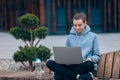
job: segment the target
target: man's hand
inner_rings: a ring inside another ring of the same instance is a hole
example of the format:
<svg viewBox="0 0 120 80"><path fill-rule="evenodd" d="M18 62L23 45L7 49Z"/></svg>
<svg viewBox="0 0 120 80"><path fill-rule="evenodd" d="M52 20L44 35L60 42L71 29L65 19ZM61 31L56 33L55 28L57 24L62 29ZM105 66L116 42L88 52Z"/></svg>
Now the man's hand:
<svg viewBox="0 0 120 80"><path fill-rule="evenodd" d="M87 58L86 62L87 61L92 61L92 59L91 58Z"/></svg>

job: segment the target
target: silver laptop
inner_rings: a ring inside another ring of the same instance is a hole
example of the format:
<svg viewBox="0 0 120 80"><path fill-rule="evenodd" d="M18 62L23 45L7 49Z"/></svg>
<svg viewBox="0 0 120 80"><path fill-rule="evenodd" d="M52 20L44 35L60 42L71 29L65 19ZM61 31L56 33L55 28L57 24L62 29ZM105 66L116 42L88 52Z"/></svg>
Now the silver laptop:
<svg viewBox="0 0 120 80"><path fill-rule="evenodd" d="M63 64L68 64L66 65L73 64L78 64L82 63L82 57L81 48L79 47L53 47L53 50L56 63Z"/></svg>

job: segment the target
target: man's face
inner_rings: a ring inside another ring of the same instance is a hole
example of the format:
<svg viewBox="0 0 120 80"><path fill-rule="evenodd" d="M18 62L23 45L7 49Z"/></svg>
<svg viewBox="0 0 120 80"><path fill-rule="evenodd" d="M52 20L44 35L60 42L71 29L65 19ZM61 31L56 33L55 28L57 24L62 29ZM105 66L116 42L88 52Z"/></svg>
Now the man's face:
<svg viewBox="0 0 120 80"><path fill-rule="evenodd" d="M80 20L73 20L74 30L75 28L76 32L81 33L83 33L85 28L85 24L82 19L78 19Z"/></svg>

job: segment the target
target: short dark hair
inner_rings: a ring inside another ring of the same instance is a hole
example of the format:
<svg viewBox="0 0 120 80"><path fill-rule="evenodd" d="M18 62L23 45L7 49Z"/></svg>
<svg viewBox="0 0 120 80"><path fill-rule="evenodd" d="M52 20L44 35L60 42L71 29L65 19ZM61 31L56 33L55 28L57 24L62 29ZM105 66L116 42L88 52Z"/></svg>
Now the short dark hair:
<svg viewBox="0 0 120 80"><path fill-rule="evenodd" d="M77 20L82 19L85 24L86 20L86 16L85 13L81 12L80 13L76 13L73 18L73 20Z"/></svg>

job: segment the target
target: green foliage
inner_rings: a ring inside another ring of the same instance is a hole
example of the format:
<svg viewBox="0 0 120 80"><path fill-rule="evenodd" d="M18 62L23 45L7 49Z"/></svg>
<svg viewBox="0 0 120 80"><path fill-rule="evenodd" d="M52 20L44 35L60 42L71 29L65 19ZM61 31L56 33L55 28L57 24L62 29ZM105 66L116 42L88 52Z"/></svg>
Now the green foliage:
<svg viewBox="0 0 120 80"><path fill-rule="evenodd" d="M32 14L28 13L24 15L19 18L19 20L22 25L23 26L27 28L32 28L37 27L39 21L38 17Z"/></svg>
<svg viewBox="0 0 120 80"><path fill-rule="evenodd" d="M12 35L17 39L21 39L27 41L28 40L29 42L31 38L30 37L30 31L22 28L16 27L10 29L10 34Z"/></svg>
<svg viewBox="0 0 120 80"><path fill-rule="evenodd" d="M42 60L40 61L45 61L50 58L51 54L50 51L52 51L48 48L44 46L40 45L37 49L37 47L29 47L27 46L21 47L20 46L18 51L14 53L13 58L16 62L23 61L34 61L36 57L37 58L40 58Z"/></svg>
<svg viewBox="0 0 120 80"><path fill-rule="evenodd" d="M27 60L24 53L20 50L16 52L15 52L13 56L13 58L15 61L16 62L20 62L27 61Z"/></svg>
<svg viewBox="0 0 120 80"><path fill-rule="evenodd" d="M37 35L35 36L41 39L44 39L48 34L48 29L45 27L39 27L39 26L34 30L34 34Z"/></svg>
<svg viewBox="0 0 120 80"><path fill-rule="evenodd" d="M50 56L53 54L49 53L52 51L50 49L44 46L40 45L38 48L39 50L37 56L37 57L41 59L41 61L45 61L50 58Z"/></svg>
<svg viewBox="0 0 120 80"><path fill-rule="evenodd" d="M20 23L19 27L15 27L10 29L10 34L14 36L17 39L21 39L25 44L25 45L23 48L22 46L18 48L20 49L18 50L14 53L13 58L16 62L21 62L25 67L26 65L22 62L27 61L28 61L31 68L29 69L33 70L34 66L35 65L31 62L35 60L35 58L39 58L42 60L40 61L45 61L51 57L51 51L50 49L46 47L41 45L38 48L37 46L41 39L45 39L45 38L48 34L48 28L46 27L42 27L38 25L39 21L38 17L32 14L28 14L30 13L26 14L20 17L19 19ZM38 42L36 39L36 42L34 42L37 37L38 38Z"/></svg>

